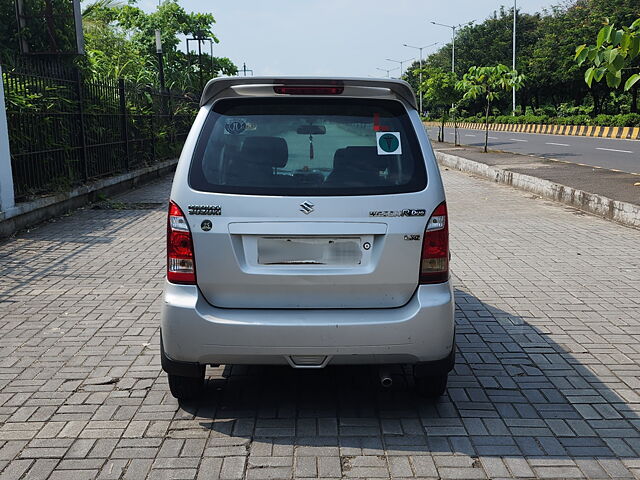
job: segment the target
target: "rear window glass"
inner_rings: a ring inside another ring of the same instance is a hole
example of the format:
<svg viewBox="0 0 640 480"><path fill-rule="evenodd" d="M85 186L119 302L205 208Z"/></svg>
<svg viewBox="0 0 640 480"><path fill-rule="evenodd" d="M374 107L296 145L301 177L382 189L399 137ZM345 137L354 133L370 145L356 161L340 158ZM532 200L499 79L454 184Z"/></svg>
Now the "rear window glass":
<svg viewBox="0 0 640 480"><path fill-rule="evenodd" d="M407 112L401 103L393 100L337 99L264 98L260 99L229 99L216 102L206 120L193 157L189 177L190 187L200 191L262 195L314 196L387 194L420 191L426 187L426 173L418 142Z"/></svg>

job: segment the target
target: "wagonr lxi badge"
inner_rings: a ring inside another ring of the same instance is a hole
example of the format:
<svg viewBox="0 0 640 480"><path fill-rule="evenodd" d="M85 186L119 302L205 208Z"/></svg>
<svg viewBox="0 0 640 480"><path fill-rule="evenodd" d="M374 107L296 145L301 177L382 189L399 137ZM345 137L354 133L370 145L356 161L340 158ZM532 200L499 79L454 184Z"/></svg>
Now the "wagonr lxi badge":
<svg viewBox="0 0 640 480"><path fill-rule="evenodd" d="M390 365L411 364L417 388L426 395L442 395L455 358L453 290L449 280L448 214L442 181L430 143L418 115L415 98L408 84L400 80L236 77L211 80L204 89L199 112L182 151L172 187L167 224L167 275L162 306L161 333L162 368L167 372L171 393L179 399L194 398L203 388L206 365L233 364L289 365L293 368L322 368L328 365L374 364L385 370ZM391 380L380 376L384 385Z"/></svg>

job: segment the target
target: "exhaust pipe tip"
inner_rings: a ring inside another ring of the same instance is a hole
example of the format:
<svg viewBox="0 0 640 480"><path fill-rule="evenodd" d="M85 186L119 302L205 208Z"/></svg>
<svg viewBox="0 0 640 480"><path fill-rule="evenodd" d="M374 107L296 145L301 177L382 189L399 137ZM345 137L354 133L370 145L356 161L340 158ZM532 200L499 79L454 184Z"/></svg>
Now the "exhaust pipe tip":
<svg viewBox="0 0 640 480"><path fill-rule="evenodd" d="M379 374L380 383L382 387L387 388L391 387L393 383L393 380L391 375L387 369L380 369Z"/></svg>

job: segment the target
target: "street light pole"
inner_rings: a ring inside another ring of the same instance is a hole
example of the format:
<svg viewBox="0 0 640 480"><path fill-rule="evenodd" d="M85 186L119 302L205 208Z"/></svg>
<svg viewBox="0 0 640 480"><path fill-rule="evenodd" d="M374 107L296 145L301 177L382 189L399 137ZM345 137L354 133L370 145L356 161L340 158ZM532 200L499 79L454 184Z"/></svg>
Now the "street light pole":
<svg viewBox="0 0 640 480"><path fill-rule="evenodd" d="M512 69L515 70L516 68L516 37L517 15L517 9L516 0L514 0L513 13L513 41L512 64ZM514 85L512 88L512 115L515 116L516 106L516 90Z"/></svg>
<svg viewBox="0 0 640 480"><path fill-rule="evenodd" d="M163 52L161 34L161 30L157 29L156 28L155 33L156 51L158 59L158 68L160 87L160 96L161 114L165 116L169 109L167 104L169 95L168 97L167 92L165 85L165 81L163 65Z"/></svg>
<svg viewBox="0 0 640 480"><path fill-rule="evenodd" d="M403 69L403 64L414 59L412 58L413 59L409 59L398 61L399 60L389 59L385 59L388 61L401 64L400 65L400 78L402 77Z"/></svg>
<svg viewBox="0 0 640 480"><path fill-rule="evenodd" d="M455 35L456 29L461 25L456 25L456 26L444 24L439 23L431 21L430 23L436 25L445 27L453 29L452 30L452 55L451 70L454 74L455 72Z"/></svg>
<svg viewBox="0 0 640 480"><path fill-rule="evenodd" d="M203 89L203 81L202 62L201 39L199 34L198 42L197 40L198 46L198 62L199 68L198 66L199 73L200 91L204 90Z"/></svg>
<svg viewBox="0 0 640 480"><path fill-rule="evenodd" d="M436 42L429 45L421 47L414 46L406 44L403 44L403 46L419 50L419 64L420 68L419 77L419 85L418 89L419 97L419 101L420 115L424 114L423 113L422 77L422 57L423 59L422 53L423 49L425 49L438 44L440 42Z"/></svg>
<svg viewBox="0 0 640 480"><path fill-rule="evenodd" d="M430 23L436 25L446 27L452 29L452 72L455 73L455 42L456 30L464 24L459 24L455 26L451 25L443 24L431 21ZM465 25L470 25L477 20L473 20L465 23Z"/></svg>
<svg viewBox="0 0 640 480"><path fill-rule="evenodd" d="M381 67L376 67L376 69L386 72L387 76L387 78L390 78L390 72L399 68L400 67L395 67L390 69L380 68Z"/></svg>
<svg viewBox="0 0 640 480"><path fill-rule="evenodd" d="M251 72L251 76L253 76L253 70L251 69L247 69L246 64L246 62L243 62L243 66L242 70L243 72L243 76L247 77L247 72Z"/></svg>
<svg viewBox="0 0 640 480"><path fill-rule="evenodd" d="M452 73L456 74L455 73L455 36L456 26L452 27Z"/></svg>
<svg viewBox="0 0 640 480"><path fill-rule="evenodd" d="M187 52L187 56L189 60L189 64L191 68L191 51L189 45L189 41L196 41L198 44L198 66L199 74L200 90L202 90L204 86L203 74L202 57L202 53L201 42L209 42L211 52L212 68L213 70L213 41L211 38L205 37L203 32L199 31L194 33L194 38L186 38Z"/></svg>
<svg viewBox="0 0 640 480"><path fill-rule="evenodd" d="M156 51L158 58L159 79L160 83L160 89L163 94L165 90L165 80L163 68L163 53L161 36L161 32L158 28L155 31Z"/></svg>

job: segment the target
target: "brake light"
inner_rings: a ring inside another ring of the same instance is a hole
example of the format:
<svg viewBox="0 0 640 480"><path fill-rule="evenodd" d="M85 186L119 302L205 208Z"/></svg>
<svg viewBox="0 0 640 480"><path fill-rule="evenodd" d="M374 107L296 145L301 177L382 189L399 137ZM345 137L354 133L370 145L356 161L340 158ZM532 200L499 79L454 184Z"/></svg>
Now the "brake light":
<svg viewBox="0 0 640 480"><path fill-rule="evenodd" d="M287 83L287 81L276 81L276 83L283 83L280 85L274 85L274 92L278 94L299 95L338 95L343 93L344 89L343 83L339 81L321 80L319 81L307 80L302 83Z"/></svg>
<svg viewBox="0 0 640 480"><path fill-rule="evenodd" d="M343 87L316 87L294 86L274 86L274 91L278 94L301 95L337 95L342 93L344 89Z"/></svg>
<svg viewBox="0 0 640 480"><path fill-rule="evenodd" d="M448 224L446 202L443 202L435 209L429 219L426 227L423 241L421 262L420 281L421 284L429 284L446 282L449 278L449 251Z"/></svg>
<svg viewBox="0 0 640 480"><path fill-rule="evenodd" d="M180 284L196 284L195 266L194 257L193 245L191 233L185 217L178 205L171 201L169 207L167 229L167 278L169 282Z"/></svg>

